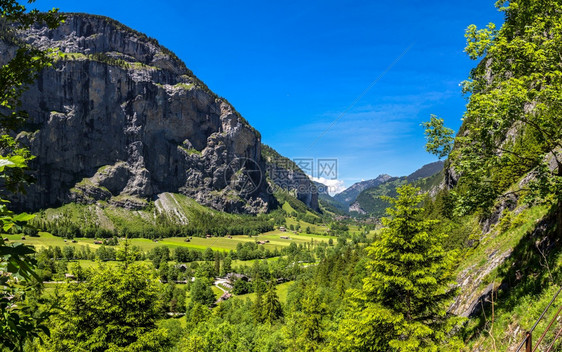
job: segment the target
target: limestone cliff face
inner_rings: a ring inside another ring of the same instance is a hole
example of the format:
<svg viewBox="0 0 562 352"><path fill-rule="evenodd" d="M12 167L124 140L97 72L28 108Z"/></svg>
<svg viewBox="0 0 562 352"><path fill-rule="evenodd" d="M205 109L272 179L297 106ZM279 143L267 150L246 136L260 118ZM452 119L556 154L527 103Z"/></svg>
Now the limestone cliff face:
<svg viewBox="0 0 562 352"><path fill-rule="evenodd" d="M114 21L103 17L70 13L63 25L54 31L37 25L21 35L24 40L42 48L57 48L61 51L53 67L43 71L37 80L23 96L23 107L30 116L27 132L19 133L18 138L30 147L32 153L37 156L32 166L36 173L37 183L29 187L27 194L15 202L22 208L34 210L73 201L89 203L100 200L131 208L140 207L161 192L180 192L204 204L223 211L256 213L267 211L275 201L267 189L264 162L261 157L261 136L240 116L228 102L209 91L176 56L153 40ZM0 61L6 62L14 48L3 42Z"/></svg>

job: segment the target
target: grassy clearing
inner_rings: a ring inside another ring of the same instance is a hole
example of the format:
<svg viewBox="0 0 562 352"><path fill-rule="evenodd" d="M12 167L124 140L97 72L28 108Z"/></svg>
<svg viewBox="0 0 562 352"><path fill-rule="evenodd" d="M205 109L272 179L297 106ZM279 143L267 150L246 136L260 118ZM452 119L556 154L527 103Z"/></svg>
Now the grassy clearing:
<svg viewBox="0 0 562 352"><path fill-rule="evenodd" d="M286 303L288 294L289 288L293 283L294 282L286 282L276 286L277 292L279 299L282 303ZM249 299L253 301L254 301L256 297L256 293L250 293L248 294L241 295L237 295L232 299Z"/></svg>

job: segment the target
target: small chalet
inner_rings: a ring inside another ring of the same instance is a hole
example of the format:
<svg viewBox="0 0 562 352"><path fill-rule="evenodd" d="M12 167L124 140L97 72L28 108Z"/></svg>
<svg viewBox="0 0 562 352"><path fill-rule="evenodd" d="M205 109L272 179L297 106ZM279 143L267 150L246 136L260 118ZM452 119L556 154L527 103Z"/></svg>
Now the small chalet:
<svg viewBox="0 0 562 352"><path fill-rule="evenodd" d="M284 226L280 226L279 229L280 231L285 232L286 232L286 228Z"/></svg>
<svg viewBox="0 0 562 352"><path fill-rule="evenodd" d="M66 273L65 276L66 279L75 279L75 275L68 273Z"/></svg>
<svg viewBox="0 0 562 352"><path fill-rule="evenodd" d="M94 240L93 244L94 243L95 244L99 244L99 245L103 244L103 241L98 240Z"/></svg>
<svg viewBox="0 0 562 352"><path fill-rule="evenodd" d="M290 240L290 237L286 236L280 236L281 239L285 239Z"/></svg>

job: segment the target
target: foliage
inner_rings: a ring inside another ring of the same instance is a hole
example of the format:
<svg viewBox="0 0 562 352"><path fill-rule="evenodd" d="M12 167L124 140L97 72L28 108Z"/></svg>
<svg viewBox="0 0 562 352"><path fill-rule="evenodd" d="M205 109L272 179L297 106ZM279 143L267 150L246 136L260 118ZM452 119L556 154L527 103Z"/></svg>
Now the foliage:
<svg viewBox="0 0 562 352"><path fill-rule="evenodd" d="M393 205L387 211L390 217L382 219L384 227L379 239L366 249L370 260L366 263L370 273L363 281L363 288L348 291L349 309L340 325L340 334L339 346L345 350L362 349L376 351L396 350L401 351L437 351L449 338L449 334L457 321L447 316L447 304L456 294L454 278L452 274L455 252L445 252L441 244L446 235L430 231L437 221L422 218L424 209L418 206L424 197L416 187L405 185L397 189L397 198L386 199ZM373 336L368 336L375 331L379 331Z"/></svg>
<svg viewBox="0 0 562 352"><path fill-rule="evenodd" d="M20 147L13 137L8 134L18 128L27 115L20 110L21 102L20 98L27 85L33 82L39 71L50 65L49 54L19 41L16 34L17 30L29 27L38 22L45 22L49 28L55 28L62 21L54 9L46 13L41 13L37 10L27 11L26 7L13 0L0 0L0 40L14 45L6 57L9 61L0 68L0 162L0 176L2 183L3 197L14 192L22 191L24 185L32 179L26 174L27 164L32 157L27 149ZM34 261L28 256L34 252L31 248L21 245L10 246L3 242L3 235L11 231L22 231L22 226L34 217L25 213L16 215L8 209L4 199L0 199L0 286L0 343L5 347L12 350L22 350L25 341L37 336L40 331L48 332L43 322L49 313L35 313L23 301L30 290L26 285L33 277L37 279L34 269Z"/></svg>
<svg viewBox="0 0 562 352"><path fill-rule="evenodd" d="M276 288L274 282L270 282L264 297L262 306L257 308L261 309L261 319L265 322L270 324L274 322L283 317L283 310L277 294Z"/></svg>
<svg viewBox="0 0 562 352"><path fill-rule="evenodd" d="M190 297L192 302L207 306L214 304L216 299L215 295L210 287L210 282L205 278L200 277L195 280L191 287Z"/></svg>
<svg viewBox="0 0 562 352"><path fill-rule="evenodd" d="M133 263L127 266L111 267L102 265L88 273L86 281L66 284L61 293L62 303L61 307L65 313L52 316L50 321L51 335L46 340L46 345L40 349L48 351L83 351L160 351L166 344L166 336L163 330L157 328L156 322L159 317L158 306L158 290L156 280L150 276L148 268L143 265Z"/></svg>
<svg viewBox="0 0 562 352"><path fill-rule="evenodd" d="M36 226L47 232L66 238L82 237L93 238L98 237L107 238L115 236L133 238L148 238L152 239L166 237L188 237L192 236L201 237L208 235L216 236L239 235L247 235L254 236L274 229L274 225L269 220L269 214L263 214L258 216L226 214L195 206L188 209L189 224L179 224L169 217L159 214L153 209L143 210L149 215L143 218L124 217L106 214L113 222L113 230L99 226L98 219L93 216L85 223L82 217L75 217L63 207L61 215L51 219L41 218L36 222ZM75 211L84 216L91 217L90 210L80 208ZM151 223L145 219L155 219Z"/></svg>
<svg viewBox="0 0 562 352"><path fill-rule="evenodd" d="M431 115L429 122L423 122L422 125L425 129L425 134L427 141L427 143L425 147L427 151L438 156L440 159L447 156L450 152L452 148L452 144L454 139L453 134L453 130L445 127L443 119L438 118L434 115Z"/></svg>
<svg viewBox="0 0 562 352"><path fill-rule="evenodd" d="M515 0L510 2L499 1L497 5L506 15L506 21L498 31L492 23L485 29L478 30L473 24L466 31L467 43L466 51L472 59L483 58L463 86L464 92L469 95L463 126L455 141L455 147L450 155L451 166L460 176L457 188L453 193L456 199L457 213L464 214L477 210L488 211L495 200L522 176L531 171L533 175L528 184L524 183L509 191L526 195L528 201L562 205L562 160L560 154L562 150L562 118L559 113L562 106L562 74L560 70L560 51L562 47L562 5L557 1L541 1ZM562 230L562 216L558 226ZM434 149L430 142L428 149Z"/></svg>

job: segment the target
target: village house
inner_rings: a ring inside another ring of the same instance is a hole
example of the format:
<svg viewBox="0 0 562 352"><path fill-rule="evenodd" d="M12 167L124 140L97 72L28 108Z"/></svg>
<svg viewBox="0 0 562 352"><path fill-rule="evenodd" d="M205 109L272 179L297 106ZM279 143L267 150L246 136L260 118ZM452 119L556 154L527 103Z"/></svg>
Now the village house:
<svg viewBox="0 0 562 352"><path fill-rule="evenodd" d="M250 281L249 277L243 274L233 273L229 273L226 275L226 279L228 279L230 285L233 286L236 281L240 279L246 281L246 282Z"/></svg>

